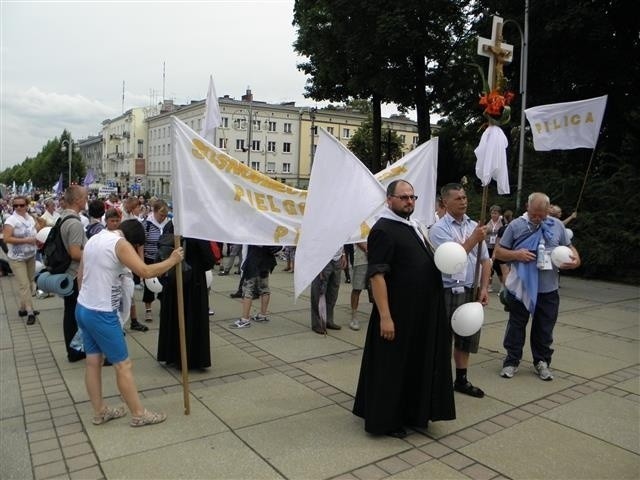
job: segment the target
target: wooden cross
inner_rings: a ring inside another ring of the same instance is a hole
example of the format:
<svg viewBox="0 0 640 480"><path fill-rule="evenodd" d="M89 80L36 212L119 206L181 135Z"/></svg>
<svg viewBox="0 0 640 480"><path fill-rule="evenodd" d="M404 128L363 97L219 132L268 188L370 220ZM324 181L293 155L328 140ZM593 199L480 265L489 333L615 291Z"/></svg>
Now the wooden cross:
<svg viewBox="0 0 640 480"><path fill-rule="evenodd" d="M492 34L490 39L478 37L478 47L477 52L479 55L489 57L489 68L487 80L491 91L497 89L503 77L503 65L512 61L513 55L513 45L502 42L502 30L504 23L502 17L493 16Z"/></svg>

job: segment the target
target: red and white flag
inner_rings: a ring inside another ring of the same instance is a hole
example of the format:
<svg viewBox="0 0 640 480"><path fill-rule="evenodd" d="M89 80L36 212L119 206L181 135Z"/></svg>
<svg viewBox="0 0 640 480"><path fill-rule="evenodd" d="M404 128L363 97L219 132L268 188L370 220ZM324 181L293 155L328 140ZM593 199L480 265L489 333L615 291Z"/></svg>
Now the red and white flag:
<svg viewBox="0 0 640 480"><path fill-rule="evenodd" d="M526 109L525 113L530 124L533 136L534 148L538 151L545 151L557 149L563 150L579 148L595 148L598 139L608 95L580 101L560 103L539 106Z"/></svg>

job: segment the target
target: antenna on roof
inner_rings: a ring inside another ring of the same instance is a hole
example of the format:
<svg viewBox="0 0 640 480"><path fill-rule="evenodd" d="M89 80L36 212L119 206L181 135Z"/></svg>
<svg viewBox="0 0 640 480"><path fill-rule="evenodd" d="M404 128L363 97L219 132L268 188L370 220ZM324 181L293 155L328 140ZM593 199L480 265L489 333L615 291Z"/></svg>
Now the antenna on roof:
<svg viewBox="0 0 640 480"><path fill-rule="evenodd" d="M162 73L163 85L162 96L162 100L164 101L166 97L165 96L165 83L166 79L165 72L165 62L163 62L163 69Z"/></svg>

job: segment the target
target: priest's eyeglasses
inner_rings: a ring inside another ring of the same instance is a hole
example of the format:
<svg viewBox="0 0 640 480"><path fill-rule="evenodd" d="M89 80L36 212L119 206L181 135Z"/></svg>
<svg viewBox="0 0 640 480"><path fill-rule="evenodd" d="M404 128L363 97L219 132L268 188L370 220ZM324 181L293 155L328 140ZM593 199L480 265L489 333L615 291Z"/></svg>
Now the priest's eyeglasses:
<svg viewBox="0 0 640 480"><path fill-rule="evenodd" d="M418 199L418 196L414 195L398 195L392 194L389 196L394 197L406 202L406 201L410 200L415 201Z"/></svg>

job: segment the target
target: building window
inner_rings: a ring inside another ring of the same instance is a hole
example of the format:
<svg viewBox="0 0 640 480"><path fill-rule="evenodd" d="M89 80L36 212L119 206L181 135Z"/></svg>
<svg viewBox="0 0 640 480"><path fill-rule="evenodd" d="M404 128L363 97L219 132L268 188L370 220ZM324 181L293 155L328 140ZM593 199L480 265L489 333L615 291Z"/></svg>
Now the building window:
<svg viewBox="0 0 640 480"><path fill-rule="evenodd" d="M197 126L199 132L201 129L201 119L198 119L197 122Z"/></svg>
<svg viewBox="0 0 640 480"><path fill-rule="evenodd" d="M292 124L290 123L284 123L284 133L292 133Z"/></svg>
<svg viewBox="0 0 640 480"><path fill-rule="evenodd" d="M274 141L268 141L267 144L267 151L270 152L276 152L276 142Z"/></svg>
<svg viewBox="0 0 640 480"><path fill-rule="evenodd" d="M163 155L167 154L165 152L165 146L163 143L162 148L162 155Z"/></svg>
<svg viewBox="0 0 640 480"><path fill-rule="evenodd" d="M143 156L143 139L142 141L141 139L137 141L137 153L140 158Z"/></svg>
<svg viewBox="0 0 640 480"><path fill-rule="evenodd" d="M251 164L251 168L258 171L260 170L260 162L258 161L252 161Z"/></svg>
<svg viewBox="0 0 640 480"><path fill-rule="evenodd" d="M255 120L254 118L253 123L253 130L258 131L262 130L261 129L261 120Z"/></svg>
<svg viewBox="0 0 640 480"><path fill-rule="evenodd" d="M415 146L418 144L418 136L413 136L412 144Z"/></svg>
<svg viewBox="0 0 640 480"><path fill-rule="evenodd" d="M346 139L346 138L350 138L350 129L346 128L343 128L343 133L342 137Z"/></svg>
<svg viewBox="0 0 640 480"><path fill-rule="evenodd" d="M332 135L334 134L334 127L327 127L327 132Z"/></svg>
<svg viewBox="0 0 640 480"><path fill-rule="evenodd" d="M252 151L260 151L260 140L252 140L252 142L251 147Z"/></svg>
<svg viewBox="0 0 640 480"><path fill-rule="evenodd" d="M283 145L283 153L291 153L291 143L287 142L284 142Z"/></svg>
<svg viewBox="0 0 640 480"><path fill-rule="evenodd" d="M282 169L283 173L291 173L291 164L286 162L284 163L283 164Z"/></svg>
<svg viewBox="0 0 640 480"><path fill-rule="evenodd" d="M244 147L245 140L243 139L236 139L236 150L244 150L245 146Z"/></svg>
<svg viewBox="0 0 640 480"><path fill-rule="evenodd" d="M171 144L167 144L167 154L171 154Z"/></svg>
<svg viewBox="0 0 640 480"><path fill-rule="evenodd" d="M242 117L240 118L238 118L234 119L234 129L239 130L246 130L246 118Z"/></svg>
<svg viewBox="0 0 640 480"><path fill-rule="evenodd" d="M267 162L267 173L275 173L275 162Z"/></svg>
<svg viewBox="0 0 640 480"><path fill-rule="evenodd" d="M219 144L219 148L224 149L226 150L227 146L227 138L219 138L218 140Z"/></svg>
<svg viewBox="0 0 640 480"><path fill-rule="evenodd" d="M228 117L221 117L221 125L219 125L223 128L228 128Z"/></svg>
<svg viewBox="0 0 640 480"><path fill-rule="evenodd" d="M276 130L276 122L274 121L268 121L268 131L271 132L275 132Z"/></svg>
<svg viewBox="0 0 640 480"><path fill-rule="evenodd" d="M405 144L406 142L406 135L400 135L400 140L402 144Z"/></svg>

